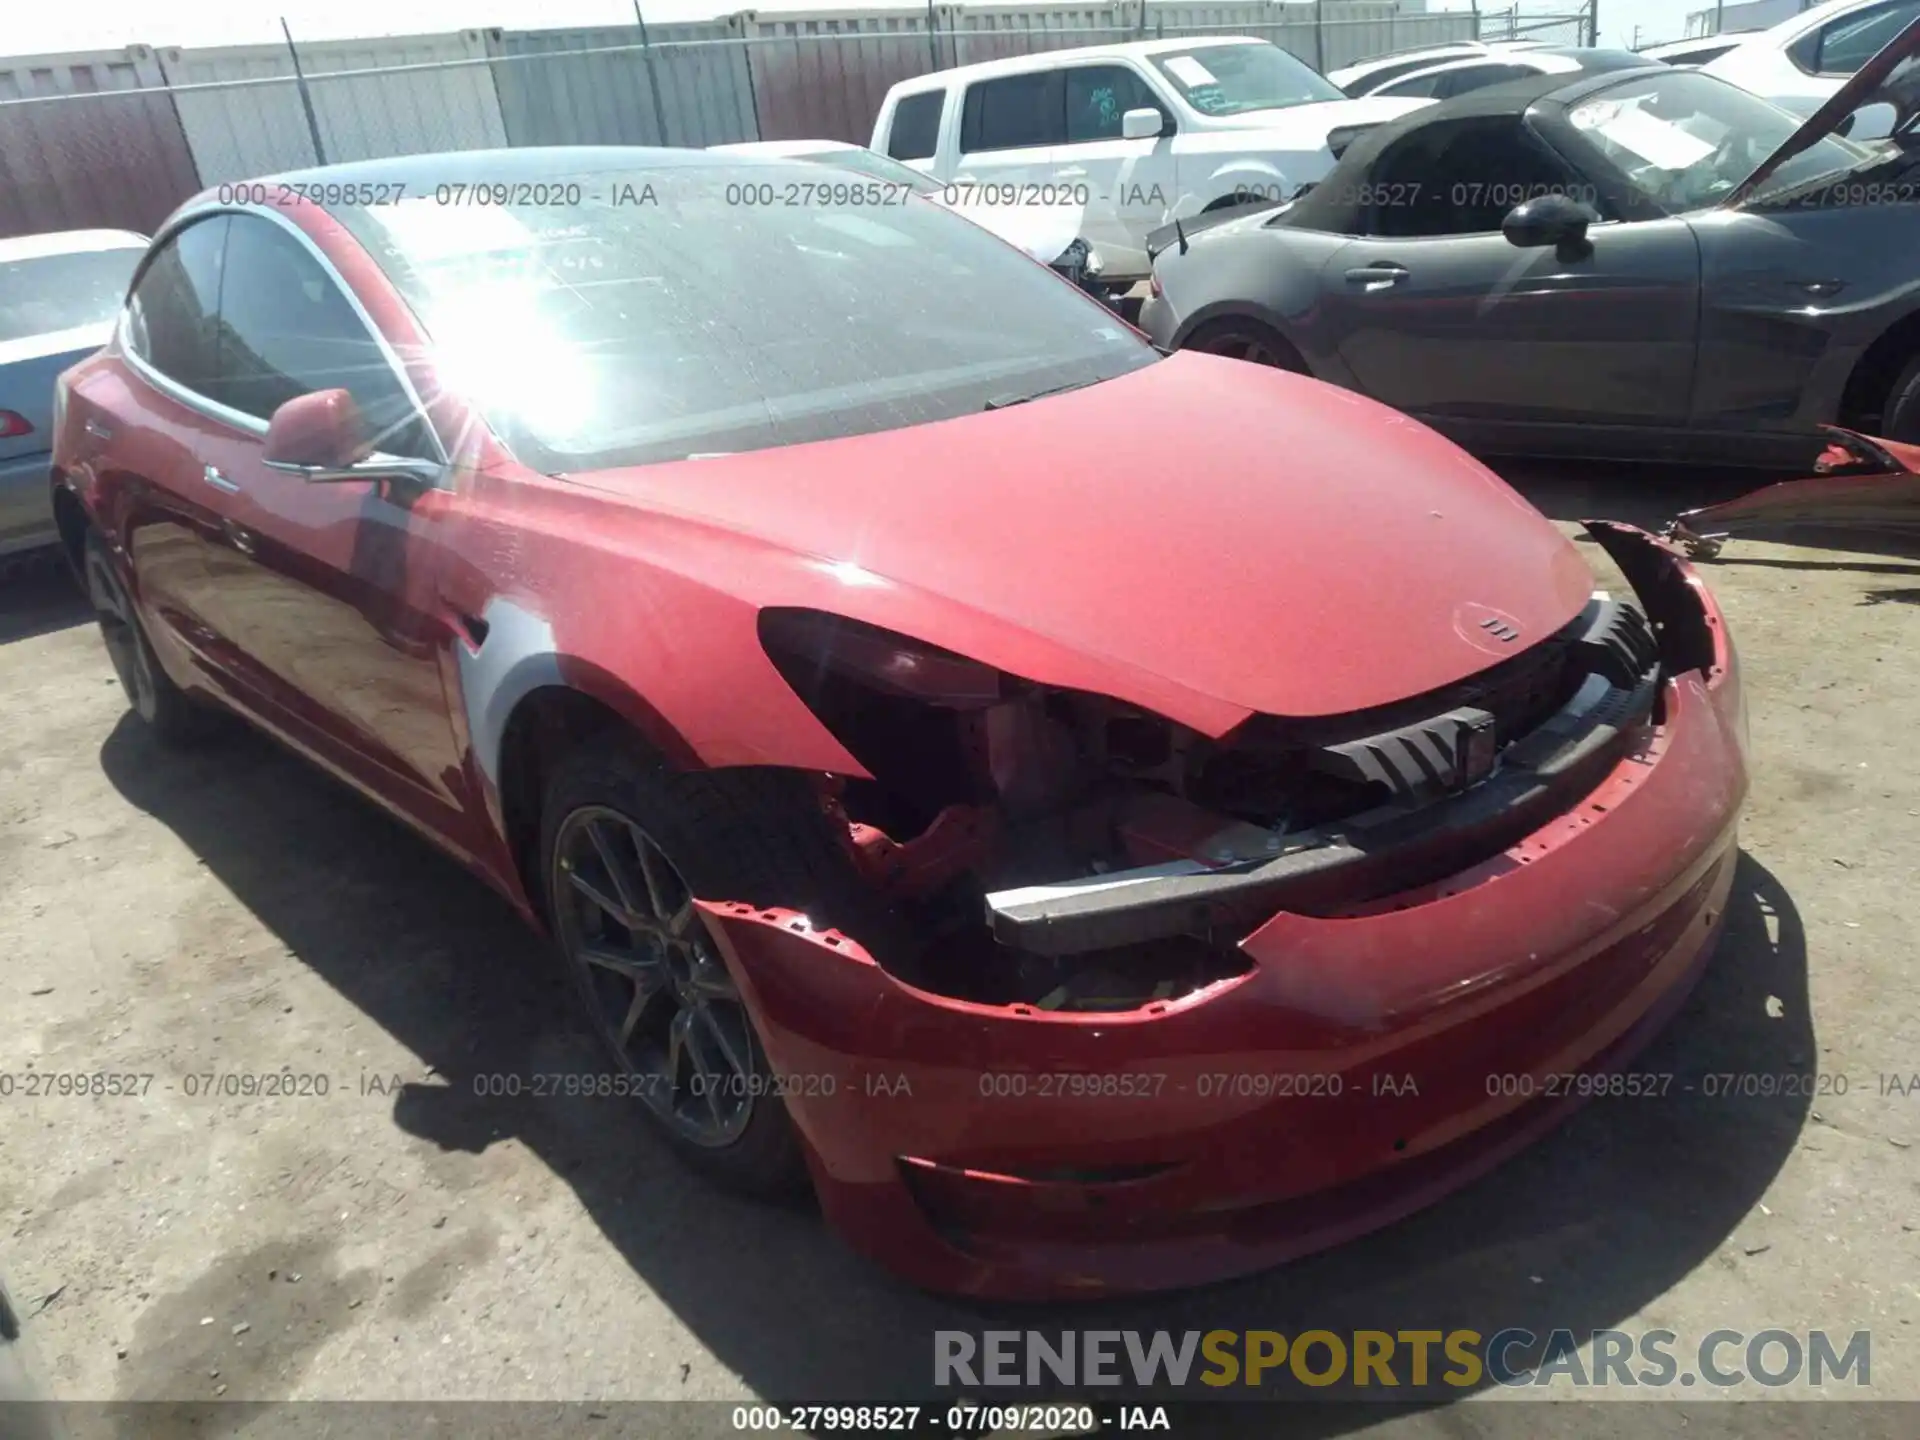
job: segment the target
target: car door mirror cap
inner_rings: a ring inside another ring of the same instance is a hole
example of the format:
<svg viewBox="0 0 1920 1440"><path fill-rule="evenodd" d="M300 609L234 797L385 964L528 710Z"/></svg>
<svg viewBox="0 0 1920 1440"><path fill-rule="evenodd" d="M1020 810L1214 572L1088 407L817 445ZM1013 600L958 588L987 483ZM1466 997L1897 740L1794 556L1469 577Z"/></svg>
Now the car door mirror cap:
<svg viewBox="0 0 1920 1440"><path fill-rule="evenodd" d="M1547 194L1526 201L1509 212L1502 225L1502 231L1508 242L1518 248L1573 247L1585 246L1589 227L1601 223L1603 217L1591 206L1565 194Z"/></svg>
<svg viewBox="0 0 1920 1440"><path fill-rule="evenodd" d="M1122 117L1122 138L1130 140L1159 138L1163 132L1167 118L1160 110L1150 107L1138 107L1125 112Z"/></svg>
<svg viewBox="0 0 1920 1440"><path fill-rule="evenodd" d="M302 394L279 404L270 417L264 448L264 462L276 469L293 470L347 471L374 451L357 404L348 390L335 388Z"/></svg>
<svg viewBox="0 0 1920 1440"><path fill-rule="evenodd" d="M388 455L376 450L366 433L364 421L352 395L344 389L329 389L296 396L273 410L264 444L263 463L269 469L297 476L311 483L341 483L360 480L405 479L432 485L440 482L445 468L437 461Z"/></svg>

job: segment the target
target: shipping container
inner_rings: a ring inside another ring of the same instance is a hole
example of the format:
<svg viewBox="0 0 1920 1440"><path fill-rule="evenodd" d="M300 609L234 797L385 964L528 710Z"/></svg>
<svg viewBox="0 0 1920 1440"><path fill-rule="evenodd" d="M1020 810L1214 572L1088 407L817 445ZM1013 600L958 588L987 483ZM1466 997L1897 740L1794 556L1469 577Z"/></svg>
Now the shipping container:
<svg viewBox="0 0 1920 1440"><path fill-rule="evenodd" d="M828 138L867 144L881 101L893 83L951 65L949 53L929 27L930 16L941 31L954 28L947 7L918 7L850 13L825 11L764 14L748 11L736 17L752 47L749 52L760 133L765 139Z"/></svg>
<svg viewBox="0 0 1920 1440"><path fill-rule="evenodd" d="M311 106L311 119L295 77L295 61L287 46L264 45L162 50L159 55L168 80L176 86L248 81L177 93L176 106L202 180L211 184L315 164L402 154L505 146L507 137L481 31L434 35L295 43ZM343 72L402 66L418 67L387 74L338 76Z"/></svg>
<svg viewBox="0 0 1920 1440"><path fill-rule="evenodd" d="M552 30L495 30L487 33L488 52L495 57L494 80L509 142L514 145L607 144L703 146L758 138L751 70L737 19L692 24L613 26Z"/></svg>
<svg viewBox="0 0 1920 1440"><path fill-rule="evenodd" d="M182 127L153 51L143 45L115 51L0 59L0 236L85 228L124 228L148 233L200 185ZM66 95L97 97L76 99L30 99Z"/></svg>

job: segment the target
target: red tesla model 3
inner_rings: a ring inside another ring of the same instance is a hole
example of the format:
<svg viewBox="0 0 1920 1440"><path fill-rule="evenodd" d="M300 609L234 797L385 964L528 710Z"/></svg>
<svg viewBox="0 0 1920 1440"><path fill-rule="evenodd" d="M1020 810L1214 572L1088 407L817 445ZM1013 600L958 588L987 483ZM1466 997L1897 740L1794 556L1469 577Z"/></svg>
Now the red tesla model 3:
<svg viewBox="0 0 1920 1440"><path fill-rule="evenodd" d="M1575 546L1490 472L1417 422L1331 386L1213 356L1160 354L1101 306L969 222L905 194L823 195L813 169L667 150L530 150L374 161L204 194L160 229L108 347L64 375L58 398L55 510L134 710L163 740L193 740L214 710L236 711L352 785L487 878L555 941L617 1082L688 1162L757 1193L808 1183L847 1240L924 1286L1034 1297L1189 1284L1261 1267L1388 1222L1491 1167L1592 1091L1638 1081L1621 1068L1684 996L1711 952L1733 876L1746 738L1732 648L1715 602L1677 553L1629 526L1592 525L1635 593L1601 594Z"/></svg>

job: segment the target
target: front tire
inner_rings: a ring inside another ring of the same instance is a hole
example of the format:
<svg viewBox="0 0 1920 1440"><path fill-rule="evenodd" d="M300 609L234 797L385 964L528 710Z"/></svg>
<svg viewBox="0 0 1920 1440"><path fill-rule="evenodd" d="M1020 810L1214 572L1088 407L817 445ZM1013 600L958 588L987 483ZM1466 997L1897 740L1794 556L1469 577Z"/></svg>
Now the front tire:
<svg viewBox="0 0 1920 1440"><path fill-rule="evenodd" d="M693 896L800 910L822 925L844 925L858 885L816 799L798 773L743 769L684 773L671 770L622 735L589 742L563 760L543 799L541 858L545 908L569 975L595 1035L662 1135L688 1165L731 1191L766 1197L790 1194L805 1182L800 1144L759 1036Z"/></svg>
<svg viewBox="0 0 1920 1440"><path fill-rule="evenodd" d="M85 584L110 659L131 709L159 740L170 745L185 747L205 737L215 717L185 693L169 677L155 655L137 611L111 560L105 541L97 530L88 530L82 559Z"/></svg>

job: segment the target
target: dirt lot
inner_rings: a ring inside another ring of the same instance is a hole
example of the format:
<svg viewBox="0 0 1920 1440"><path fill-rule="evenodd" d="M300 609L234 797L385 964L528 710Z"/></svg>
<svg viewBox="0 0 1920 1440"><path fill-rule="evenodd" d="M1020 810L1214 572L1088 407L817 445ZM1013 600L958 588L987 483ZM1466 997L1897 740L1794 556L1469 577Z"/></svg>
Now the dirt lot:
<svg viewBox="0 0 1920 1440"><path fill-rule="evenodd" d="M925 1398L931 1384L931 1330L991 1326L996 1313L913 1293L847 1253L812 1215L734 1203L683 1177L617 1100L522 1102L476 1097L475 1073L598 1069L549 963L502 903L440 856L304 765L249 736L185 760L156 751L128 716L94 631L59 574L7 584L0 609L0 1074L109 1071L157 1077L137 1098L0 1098L0 1255L47 1387L63 1398ZM1873 1394L1920 1399L1920 1096L1887 1095L1882 1077L1920 1073L1920 995L1913 949L1920 856L1919 559L1738 541L1709 573L1739 641L1752 713L1756 774L1729 933L1701 988L1640 1067L1683 1077L1666 1099L1597 1101L1543 1144L1453 1199L1368 1240L1263 1277L1182 1296L1017 1316L1011 1324L1049 1328L1666 1327L1693 1341L1715 1328L1871 1329ZM1675 509L1672 476L1558 480L1517 475L1548 512L1650 518ZM1709 1071L1843 1075L1848 1093L1810 1100L1709 1098L1695 1081ZM326 1077L327 1094L263 1100L188 1094L194 1075L285 1070ZM1462 1434L1458 1410L1397 1419L1405 1433Z"/></svg>

